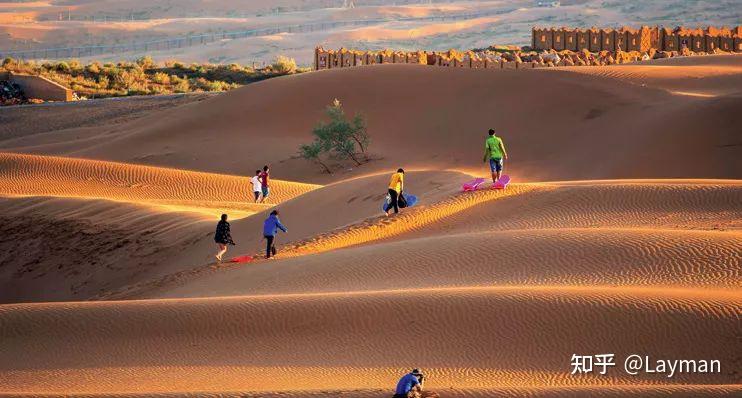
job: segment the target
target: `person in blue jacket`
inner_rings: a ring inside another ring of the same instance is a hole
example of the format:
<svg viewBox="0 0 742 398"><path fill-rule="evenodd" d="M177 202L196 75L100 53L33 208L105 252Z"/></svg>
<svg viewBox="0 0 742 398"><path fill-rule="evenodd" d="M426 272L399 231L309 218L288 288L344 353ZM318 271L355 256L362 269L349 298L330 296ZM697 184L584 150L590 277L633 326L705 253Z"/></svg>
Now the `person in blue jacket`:
<svg viewBox="0 0 742 398"><path fill-rule="evenodd" d="M411 396L415 395L419 396L419 394L422 390L422 384L424 379L424 375L420 370L416 368L401 378L397 384L393 398L408 398Z"/></svg>
<svg viewBox="0 0 742 398"><path fill-rule="evenodd" d="M273 210L270 214L268 218L264 222L263 233L265 238L267 242L266 255L266 259L270 259L271 257L276 255L276 249L274 244L276 235L279 229L283 231L284 233L287 232L287 228L281 223L278 217L278 210Z"/></svg>

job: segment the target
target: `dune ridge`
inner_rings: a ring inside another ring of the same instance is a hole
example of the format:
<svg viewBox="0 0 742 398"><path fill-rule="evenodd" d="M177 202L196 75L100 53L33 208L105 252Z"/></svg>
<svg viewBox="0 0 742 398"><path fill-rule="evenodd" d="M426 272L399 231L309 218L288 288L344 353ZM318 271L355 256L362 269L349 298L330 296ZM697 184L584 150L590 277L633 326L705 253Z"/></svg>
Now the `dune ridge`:
<svg viewBox="0 0 742 398"><path fill-rule="evenodd" d="M278 180L272 180L273 193L266 204L252 204L252 188L247 177L241 177L101 161L46 156L0 153L0 194L8 196L44 196L101 199L152 205L177 210L195 211L213 217L228 209L234 218L244 217L316 188L316 185L289 182Z"/></svg>

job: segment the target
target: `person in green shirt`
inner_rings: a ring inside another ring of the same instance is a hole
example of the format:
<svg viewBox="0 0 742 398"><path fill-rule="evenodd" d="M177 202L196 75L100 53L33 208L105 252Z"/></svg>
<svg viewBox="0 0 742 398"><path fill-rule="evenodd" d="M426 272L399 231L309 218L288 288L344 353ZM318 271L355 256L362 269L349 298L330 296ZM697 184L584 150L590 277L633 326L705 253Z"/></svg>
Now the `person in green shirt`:
<svg viewBox="0 0 742 398"><path fill-rule="evenodd" d="M489 136L486 140L485 145L485 152L483 161L487 162L488 158L491 170L493 183L497 183L502 175L503 165L503 159L509 159L503 142L501 138L495 135L495 129L489 129Z"/></svg>

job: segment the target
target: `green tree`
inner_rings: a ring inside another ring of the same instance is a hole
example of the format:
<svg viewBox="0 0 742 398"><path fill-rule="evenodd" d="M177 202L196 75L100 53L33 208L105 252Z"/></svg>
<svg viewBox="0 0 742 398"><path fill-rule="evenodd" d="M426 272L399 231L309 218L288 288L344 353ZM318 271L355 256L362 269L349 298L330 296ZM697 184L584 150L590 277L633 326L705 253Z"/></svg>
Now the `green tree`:
<svg viewBox="0 0 742 398"><path fill-rule="evenodd" d="M301 145L300 150L300 154L304 159L312 161L320 165L328 174L332 174L331 170L328 166L322 159L322 155L324 151L321 145L316 141L308 144Z"/></svg>
<svg viewBox="0 0 742 398"><path fill-rule="evenodd" d="M368 160L366 153L370 140L367 131L365 119L360 115L356 115L352 120L348 120L339 100L335 99L331 105L326 108L326 114L329 118L329 122L320 122L311 130L315 140L310 144L300 147L300 154L306 159L317 162L324 154L339 159L351 159L357 166ZM329 172L327 165L322 166Z"/></svg>

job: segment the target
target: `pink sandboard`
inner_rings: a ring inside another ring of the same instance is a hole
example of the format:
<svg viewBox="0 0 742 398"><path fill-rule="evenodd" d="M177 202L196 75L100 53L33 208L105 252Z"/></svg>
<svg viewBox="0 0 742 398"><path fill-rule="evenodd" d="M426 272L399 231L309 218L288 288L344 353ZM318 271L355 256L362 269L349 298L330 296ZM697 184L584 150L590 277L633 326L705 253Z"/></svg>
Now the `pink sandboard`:
<svg viewBox="0 0 742 398"><path fill-rule="evenodd" d="M235 257L230 260L231 263L244 263L249 262L253 260L253 257L249 255L245 255L241 256Z"/></svg>
<svg viewBox="0 0 742 398"><path fill-rule="evenodd" d="M475 179L470 181L464 184L463 183L462 189L464 192L477 190L486 180L485 178L477 178Z"/></svg>
<svg viewBox="0 0 742 398"><path fill-rule="evenodd" d="M502 175L501 177L496 184L492 185L494 189L503 189L509 184L510 180L510 179L509 175Z"/></svg>

